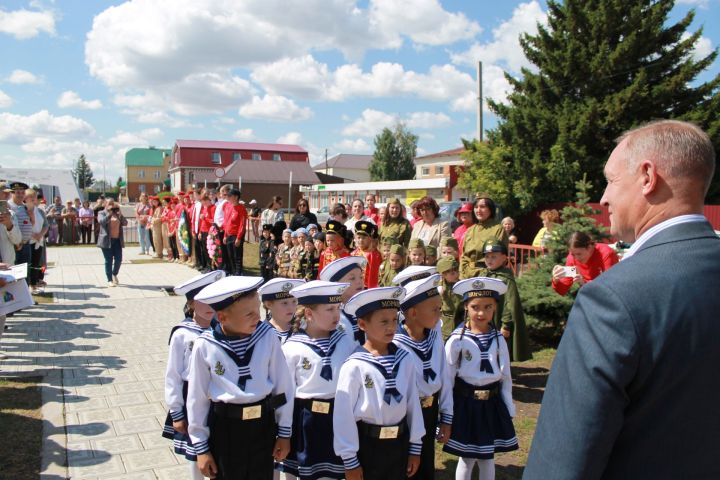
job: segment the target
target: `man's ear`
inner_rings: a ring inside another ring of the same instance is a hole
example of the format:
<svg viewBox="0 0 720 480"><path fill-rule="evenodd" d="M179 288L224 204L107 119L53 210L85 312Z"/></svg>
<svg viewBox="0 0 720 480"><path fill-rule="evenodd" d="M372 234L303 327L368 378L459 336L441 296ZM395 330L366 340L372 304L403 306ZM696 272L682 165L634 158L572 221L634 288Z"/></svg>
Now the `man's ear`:
<svg viewBox="0 0 720 480"><path fill-rule="evenodd" d="M656 165L651 160L643 160L639 167L639 173L642 179L642 193L646 196L651 194L656 191L659 179Z"/></svg>

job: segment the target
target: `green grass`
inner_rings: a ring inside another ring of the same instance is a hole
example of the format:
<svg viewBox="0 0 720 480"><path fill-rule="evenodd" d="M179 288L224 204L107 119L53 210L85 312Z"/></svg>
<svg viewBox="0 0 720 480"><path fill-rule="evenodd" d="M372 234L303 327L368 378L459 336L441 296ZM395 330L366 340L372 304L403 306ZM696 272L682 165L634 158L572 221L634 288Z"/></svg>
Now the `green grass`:
<svg viewBox="0 0 720 480"><path fill-rule="evenodd" d="M35 480L39 477L41 462L42 439L41 390L38 384L40 378L0 379L0 422L2 432L0 439L0 478L16 480Z"/></svg>

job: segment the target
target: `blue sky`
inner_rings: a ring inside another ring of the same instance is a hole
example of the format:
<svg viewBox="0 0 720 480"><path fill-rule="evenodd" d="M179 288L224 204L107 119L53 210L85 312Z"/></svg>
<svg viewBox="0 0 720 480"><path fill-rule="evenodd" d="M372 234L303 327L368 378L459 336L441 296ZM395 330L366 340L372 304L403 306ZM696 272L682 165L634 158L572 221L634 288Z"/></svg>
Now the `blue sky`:
<svg viewBox="0 0 720 480"><path fill-rule="evenodd" d="M527 64L516 40L520 32L534 32L536 23L545 21L545 1L433 0L242 0L27 1L3 0L0 15L0 166L70 168L82 152L99 178L104 164L109 180L122 175L124 154L129 148L147 146L170 147L177 138L297 143L308 150L314 163L327 153L372 153L372 139L379 130L400 120L419 136L419 155L458 147L460 137L471 138L476 132L475 61L484 61L484 95L502 101L508 86L501 72L516 74ZM671 17L675 21L693 7L698 12L692 29L704 26L703 37L696 46L697 55L705 55L720 45L720 27L717 22L720 0L679 0ZM703 78L709 79L720 71L717 60ZM484 112L485 127L495 124L492 114Z"/></svg>

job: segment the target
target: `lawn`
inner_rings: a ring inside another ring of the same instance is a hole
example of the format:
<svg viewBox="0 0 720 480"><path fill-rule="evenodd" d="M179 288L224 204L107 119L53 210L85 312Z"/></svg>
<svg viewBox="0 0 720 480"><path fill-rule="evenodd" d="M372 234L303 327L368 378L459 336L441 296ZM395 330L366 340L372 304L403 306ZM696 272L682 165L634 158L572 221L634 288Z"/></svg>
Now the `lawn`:
<svg viewBox="0 0 720 480"><path fill-rule="evenodd" d="M14 379L0 379L0 423L2 433L0 440L0 478L16 480L36 480L39 476L41 464L42 436L41 390L38 384L40 378L16 378Z"/></svg>

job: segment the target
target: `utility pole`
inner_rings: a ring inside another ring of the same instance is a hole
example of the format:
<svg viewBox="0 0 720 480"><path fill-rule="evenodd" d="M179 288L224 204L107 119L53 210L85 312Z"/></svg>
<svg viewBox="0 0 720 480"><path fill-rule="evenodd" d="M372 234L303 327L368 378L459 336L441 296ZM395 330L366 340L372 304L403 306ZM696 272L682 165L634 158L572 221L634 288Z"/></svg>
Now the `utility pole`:
<svg viewBox="0 0 720 480"><path fill-rule="evenodd" d="M326 147L325 152L325 174L328 175L328 150Z"/></svg>
<svg viewBox="0 0 720 480"><path fill-rule="evenodd" d="M481 143L483 140L483 114L482 75L482 62L480 61L478 62L477 73L478 102L477 125L477 131L478 139Z"/></svg>

